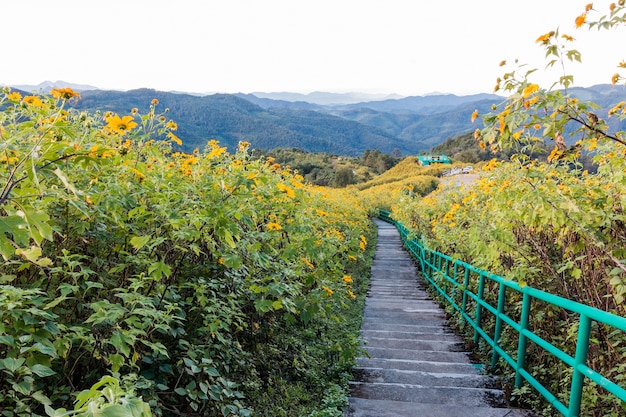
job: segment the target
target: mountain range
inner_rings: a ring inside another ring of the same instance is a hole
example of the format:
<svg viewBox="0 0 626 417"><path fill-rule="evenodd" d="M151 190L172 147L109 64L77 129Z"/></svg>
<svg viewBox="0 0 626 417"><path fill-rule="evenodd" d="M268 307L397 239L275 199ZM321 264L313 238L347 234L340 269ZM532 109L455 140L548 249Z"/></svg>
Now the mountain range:
<svg viewBox="0 0 626 417"><path fill-rule="evenodd" d="M396 154L408 155L426 151L450 138L472 131L481 126L479 121L471 123L471 114L477 108L481 114L490 113L492 105L502 103L505 97L493 94L481 94L462 96L443 94L407 97L362 95L358 93L314 93L307 95L292 93L218 94L204 95L166 92L149 89L139 89L126 91L99 90L88 86L78 86L60 82L38 87L36 91L69 86L81 92L81 99L73 105L78 109L108 111L129 115L131 108L138 108L140 113L146 113L153 98L159 100L157 111L168 109L167 116L176 122L179 128L177 134L183 141L182 150L189 152L196 148L203 148L209 139L216 139L233 150L239 141L249 141L254 149L297 148L311 152L324 152L337 155L360 156L367 149ZM574 88L569 91L581 99L592 101L607 109L626 98L626 86L599 85L587 88ZM364 96L371 101L353 102Z"/></svg>
<svg viewBox="0 0 626 417"><path fill-rule="evenodd" d="M126 115L134 107L145 113L154 97L158 100L160 109L168 109L167 117L173 119L179 126L178 136L183 140L183 150L188 152L196 148L204 148L208 139L216 139L233 150L241 140L250 142L253 148L267 150L278 148L297 148L312 152L324 152L339 155L358 156L368 149L377 149L384 153L408 155L425 151L448 138L474 129L469 118L475 107L486 113L493 103L501 103L502 97L488 94L473 96L444 95L391 99L347 104L325 105L300 101L279 100L248 94L215 94L203 96L165 92L148 89L124 91L89 90L81 92L81 99L75 105L78 109L108 111Z"/></svg>

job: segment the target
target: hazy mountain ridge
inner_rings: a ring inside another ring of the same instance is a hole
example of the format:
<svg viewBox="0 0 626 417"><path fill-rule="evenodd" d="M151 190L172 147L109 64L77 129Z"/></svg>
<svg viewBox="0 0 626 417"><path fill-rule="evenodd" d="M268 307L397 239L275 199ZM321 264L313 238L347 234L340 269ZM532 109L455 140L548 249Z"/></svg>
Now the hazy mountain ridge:
<svg viewBox="0 0 626 417"><path fill-rule="evenodd" d="M91 90L98 90L98 87L93 86L89 85L81 84L70 83L65 81L59 80L53 82L47 80L43 82L36 85L14 85L10 87L28 92L43 92L48 93L52 89L67 88L71 88L77 92L81 92Z"/></svg>
<svg viewBox="0 0 626 417"><path fill-rule="evenodd" d="M425 148L421 143L412 141L408 142L377 128L322 112L287 107L266 109L236 95L226 94L217 94L206 96L196 96L163 92L149 89L140 89L126 92L114 91L85 91L74 107L81 109L111 111L126 115L135 106L142 113L147 112L152 98L159 100L158 111L169 109L167 117L173 119L179 126L178 136L184 141L183 150L190 151L197 147L203 148L209 139L215 139L232 149L242 140L250 142L253 148L266 149L293 147L315 152L329 152L341 155L360 155L367 149L377 148L386 153L391 153L396 148L406 154L414 153Z"/></svg>
<svg viewBox="0 0 626 417"><path fill-rule="evenodd" d="M428 150L446 140L482 127L481 118L471 123L471 113L477 108L482 115L491 112L492 105L502 103L506 98L492 94L481 94L466 96L447 94L411 97L363 102L343 105L324 105L301 101L278 100L249 94L223 94L201 95L158 91L151 89L139 89L129 91L83 90L80 99L74 106L81 109L105 111L109 110L126 115L135 107L143 113L147 112L152 99L159 99L158 111L169 109L167 116L177 122L179 129L177 133L184 141L183 150L190 152L196 147L203 148L209 139L215 139L232 149L242 140L249 141L255 149L298 148L311 152L324 152L339 155L353 156L360 155L367 149L377 149L384 153L413 154ZM599 85L587 88L572 88L569 92L582 100L595 102L602 107L595 112L604 120L608 109L626 98L626 86ZM611 119L608 125L613 132L625 124ZM54 87L71 86L67 83Z"/></svg>

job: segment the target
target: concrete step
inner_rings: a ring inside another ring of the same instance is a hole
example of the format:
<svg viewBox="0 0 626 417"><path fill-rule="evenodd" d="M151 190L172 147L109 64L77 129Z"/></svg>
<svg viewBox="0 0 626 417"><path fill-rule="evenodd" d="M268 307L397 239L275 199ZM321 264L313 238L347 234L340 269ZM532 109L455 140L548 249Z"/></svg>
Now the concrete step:
<svg viewBox="0 0 626 417"><path fill-rule="evenodd" d="M365 349L374 348L399 349L409 350L447 352L462 352L466 351L465 345L462 341L440 340L435 339L429 340L416 340L400 338L389 338L385 337L381 338L375 337L369 337L361 336Z"/></svg>
<svg viewBox="0 0 626 417"><path fill-rule="evenodd" d="M360 367L355 369L354 375L362 383L380 383L417 384L421 386L434 387L452 387L475 388L485 388L496 389L495 383L497 381L491 376L472 373L461 372L457 373L445 372L430 372L411 370L406 370L366 367Z"/></svg>
<svg viewBox="0 0 626 417"><path fill-rule="evenodd" d="M465 362L438 362L422 360L414 360L390 358L357 358L356 361L358 366L362 368L385 368L389 369L417 371L435 373L470 374L478 375L482 372L480 366Z"/></svg>
<svg viewBox="0 0 626 417"><path fill-rule="evenodd" d="M365 345L364 348L368 355L373 358L390 359L415 360L428 361L440 363L465 363L469 362L469 353L463 352L435 351L407 349L389 348L369 346Z"/></svg>
<svg viewBox="0 0 626 417"><path fill-rule="evenodd" d="M504 391L497 389L497 380L483 373L482 366L471 363L465 344L460 336L455 335L448 326L447 315L430 297L420 277L415 263L404 249L397 230L387 223L377 222L379 226L379 235L376 254L372 266L372 273L363 315L360 336L365 357L357 358L357 366L354 370L354 381L350 383L349 407L344 417L514 417L531 416L529 412L506 408Z"/></svg>
<svg viewBox="0 0 626 417"><path fill-rule="evenodd" d="M505 401L503 392L499 390L480 388L450 387L433 387L414 384L390 383L372 383L350 382L350 391L351 397L358 398L398 401L413 403L428 404L440 404L444 403L447 405L477 407L501 407L505 405Z"/></svg>
<svg viewBox="0 0 626 417"><path fill-rule="evenodd" d="M423 331L419 332L415 331L412 332L408 331L395 331L384 328L380 330L369 330L361 329L361 337L366 340L370 340L372 338L383 338L398 339L422 341L427 340L437 340L455 342L459 342L463 340L460 337L450 332L449 333L444 330L437 332L431 332Z"/></svg>
<svg viewBox="0 0 626 417"><path fill-rule="evenodd" d="M384 400L377 400L358 398L350 398L349 407L345 417L528 417L533 416L528 411L515 409L483 407L461 406L442 404L421 404Z"/></svg>

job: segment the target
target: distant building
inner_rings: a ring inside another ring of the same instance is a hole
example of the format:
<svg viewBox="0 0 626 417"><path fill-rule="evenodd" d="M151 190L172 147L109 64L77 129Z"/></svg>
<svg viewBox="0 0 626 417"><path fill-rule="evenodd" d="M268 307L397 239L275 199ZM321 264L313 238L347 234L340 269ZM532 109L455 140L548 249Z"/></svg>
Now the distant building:
<svg viewBox="0 0 626 417"><path fill-rule="evenodd" d="M445 155L441 154L442 155L433 155L425 154L423 155L418 155L417 157L420 164L420 165L425 166L429 166L429 165L434 163L451 164L451 160Z"/></svg>

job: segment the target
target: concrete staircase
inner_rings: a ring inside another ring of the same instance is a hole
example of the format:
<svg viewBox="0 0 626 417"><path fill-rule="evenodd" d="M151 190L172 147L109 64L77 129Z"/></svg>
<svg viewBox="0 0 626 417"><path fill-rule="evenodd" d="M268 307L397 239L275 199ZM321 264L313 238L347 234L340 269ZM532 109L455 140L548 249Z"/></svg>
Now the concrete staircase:
<svg viewBox="0 0 626 417"><path fill-rule="evenodd" d="M511 417L533 416L529 411L508 408L503 392L495 387L495 381L492 377L482 374L479 367L471 363L461 338L452 333L448 328L443 310L430 298L418 276L414 262L403 248L399 234L394 226L377 220L379 229L377 250L372 267L371 286L365 306L361 334L364 346L369 356L360 358L355 373L355 381L351 383L351 397L346 417Z"/></svg>

